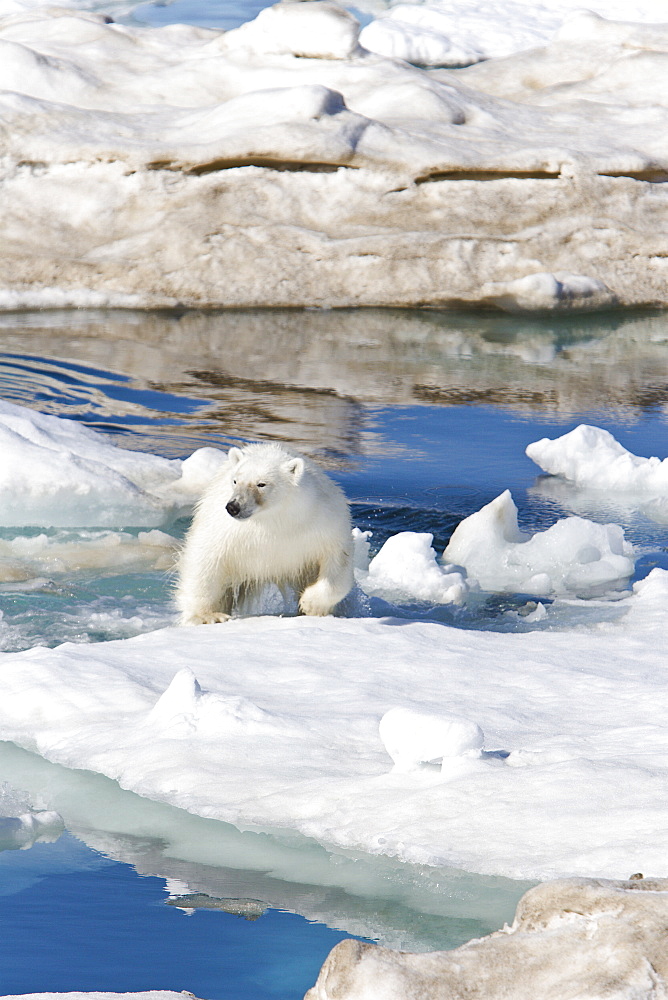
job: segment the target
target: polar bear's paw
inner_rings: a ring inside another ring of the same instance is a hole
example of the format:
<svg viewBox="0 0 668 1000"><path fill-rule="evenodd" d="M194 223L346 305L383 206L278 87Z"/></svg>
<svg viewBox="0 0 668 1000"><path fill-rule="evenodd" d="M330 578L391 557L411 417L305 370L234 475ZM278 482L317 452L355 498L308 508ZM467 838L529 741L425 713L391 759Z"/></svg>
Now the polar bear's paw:
<svg viewBox="0 0 668 1000"><path fill-rule="evenodd" d="M299 609L302 614L313 616L325 616L330 615L341 598L333 594L331 586L324 581L319 581L304 590L299 601Z"/></svg>
<svg viewBox="0 0 668 1000"><path fill-rule="evenodd" d="M223 612L205 612L198 614L185 614L181 616L179 624L184 625L189 625L212 624L221 623L230 620L231 616Z"/></svg>

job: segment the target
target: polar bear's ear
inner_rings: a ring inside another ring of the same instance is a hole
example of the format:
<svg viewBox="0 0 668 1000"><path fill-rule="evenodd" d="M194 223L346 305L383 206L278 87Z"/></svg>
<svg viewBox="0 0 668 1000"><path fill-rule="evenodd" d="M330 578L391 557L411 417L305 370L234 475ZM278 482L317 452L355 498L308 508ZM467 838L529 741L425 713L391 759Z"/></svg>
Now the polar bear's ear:
<svg viewBox="0 0 668 1000"><path fill-rule="evenodd" d="M227 457L228 461L231 465L235 465L239 463L243 456L242 450L236 447L231 447L228 451Z"/></svg>
<svg viewBox="0 0 668 1000"><path fill-rule="evenodd" d="M282 468L293 480L295 484L299 482L303 474L305 466L302 458L292 458L285 462L284 461Z"/></svg>

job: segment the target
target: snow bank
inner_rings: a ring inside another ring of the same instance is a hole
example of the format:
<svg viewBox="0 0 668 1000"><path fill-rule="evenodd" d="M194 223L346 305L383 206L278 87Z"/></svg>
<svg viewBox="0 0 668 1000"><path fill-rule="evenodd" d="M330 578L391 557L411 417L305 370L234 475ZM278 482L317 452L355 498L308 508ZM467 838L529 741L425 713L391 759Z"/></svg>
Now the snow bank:
<svg viewBox="0 0 668 1000"><path fill-rule="evenodd" d="M425 3L397 3L363 29L359 40L365 48L385 56L402 59L423 66L463 66L486 59L507 57L524 50L547 45L565 21L574 40L580 40L583 31L574 31L569 25L580 22L578 16L585 5L581 0L549 0L548 4L528 0L498 0L484 3L479 0L432 0ZM586 9L611 20L628 20L630 14L635 22L666 22L666 12L662 0L644 0L634 3L630 11L627 0L587 0Z"/></svg>
<svg viewBox="0 0 668 1000"><path fill-rule="evenodd" d="M310 0L309 14L305 16L299 7L292 3L283 3L264 9L255 19L228 33L225 39L227 47L233 49L245 49L250 57L262 55L288 55L302 58L325 59L346 59L358 54L359 22L351 13L329 0Z"/></svg>
<svg viewBox="0 0 668 1000"><path fill-rule="evenodd" d="M4 239L0 253L0 308L90 303L135 306L318 306L458 304L485 301L505 308L565 310L668 301L658 223L665 210L662 182L668 175L668 110L663 82L668 27L656 24L623 24L588 15L570 25L547 48L484 62L458 72L424 70L360 47L356 19L327 0L264 9L255 20L226 33L175 24L157 29L107 23L103 16L40 6L0 18L0 207ZM474 58L546 40L546 8L518 3L479 7L402 5L361 33L363 41L402 14L414 40L420 28L444 38L451 15L461 27L450 58L460 62L476 36ZM439 62L438 53L424 51L415 58ZM653 8L642 6L636 16L649 19ZM612 17L624 4L605 7ZM490 49L489 38L508 41Z"/></svg>
<svg viewBox="0 0 668 1000"><path fill-rule="evenodd" d="M331 845L423 863L526 878L585 873L613 877L662 869L668 838L667 811L656 808L657 792L668 776L662 718L665 713L662 656L668 574L656 570L617 605L620 621L567 633L488 634L395 619L247 619L216 626L163 630L132 639L85 646L69 644L0 656L0 735L63 765L104 773L138 794L247 829L292 830ZM484 753L457 759L462 767L396 772L379 735L379 721L392 709L467 721L485 731Z"/></svg>
<svg viewBox="0 0 668 1000"><path fill-rule="evenodd" d="M547 473L564 478L577 486L589 489L645 493L668 496L668 459L661 460L656 457L645 458L634 455L626 449L606 430L588 425L581 425L557 439L544 438L529 445L525 453Z"/></svg>
<svg viewBox="0 0 668 1000"><path fill-rule="evenodd" d="M457 526L442 556L450 563L465 567L468 583L476 581L483 590L521 592L543 595L552 594L590 596L625 587L634 570L634 549L625 539L623 529L617 524L600 524L578 517L571 517L560 520L547 530L530 535L519 530L516 507L508 490L468 518Z"/></svg>
<svg viewBox="0 0 668 1000"><path fill-rule="evenodd" d="M0 447L3 457L0 473L0 523L4 526L38 525L43 526L150 526L168 523L192 504L225 457L224 453L212 448L201 448L184 461L125 450L112 444L106 436L74 421L46 415L0 400ZM39 548L52 547L47 559L69 558L65 550L58 552L53 543L43 539L0 545L0 558L17 554L22 543L24 556L32 546L35 558ZM152 545L157 539L144 536L145 544Z"/></svg>

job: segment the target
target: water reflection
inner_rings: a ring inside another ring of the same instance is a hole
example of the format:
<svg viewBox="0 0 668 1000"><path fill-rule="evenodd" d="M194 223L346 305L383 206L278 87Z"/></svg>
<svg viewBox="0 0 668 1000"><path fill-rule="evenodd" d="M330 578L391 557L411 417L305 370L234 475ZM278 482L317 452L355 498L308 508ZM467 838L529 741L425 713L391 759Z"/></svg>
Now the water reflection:
<svg viewBox="0 0 668 1000"><path fill-rule="evenodd" d="M227 443L241 439L282 440L341 464L347 456L387 453L393 449L374 428L368 407L419 405L435 406L490 405L528 417L568 421L574 414L604 412L612 419L632 423L648 412L665 414L668 401L668 322L663 314L616 314L555 319L524 319L499 315L387 310L299 311L288 310L232 311L169 313L78 312L7 314L0 317L0 344L6 353L0 371L0 392L4 397L62 415L62 407L96 425L134 431L133 446L154 446L156 435L166 438L165 454L181 453L205 438Z"/></svg>
<svg viewBox="0 0 668 1000"><path fill-rule="evenodd" d="M262 906L287 910L346 933L371 938L392 947L418 951L455 947L473 937L491 932L512 919L517 901L531 883L495 877L469 874L459 870L406 864L392 858L330 850L297 834L242 832L227 824L200 818L121 790L116 783L100 775L58 767L9 743L0 743L0 767L4 776L15 786L26 789L34 804L60 812L68 829L80 840L105 857L131 865L138 873L167 879L172 905L195 910L201 905L193 896L207 897L208 907L229 911L236 901L237 911L253 900L256 915Z"/></svg>

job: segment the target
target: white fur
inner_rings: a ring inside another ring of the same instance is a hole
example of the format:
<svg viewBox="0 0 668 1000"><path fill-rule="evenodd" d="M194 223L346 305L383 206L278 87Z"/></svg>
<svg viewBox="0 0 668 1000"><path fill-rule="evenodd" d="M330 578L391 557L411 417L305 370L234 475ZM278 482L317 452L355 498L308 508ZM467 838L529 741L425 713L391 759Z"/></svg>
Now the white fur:
<svg viewBox="0 0 668 1000"><path fill-rule="evenodd" d="M181 624L211 623L228 619L240 594L256 592L267 583L293 587L298 591L300 612L310 615L328 615L353 586L351 522L347 501L339 487L313 463L274 444L251 444L242 449L231 448L226 462L212 481L199 502L180 557L176 598ZM233 516L225 509L230 502L239 515Z"/></svg>

